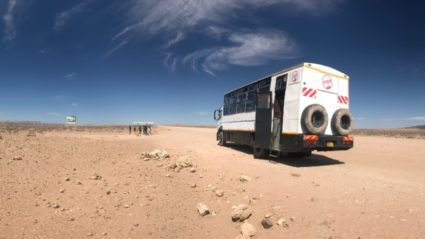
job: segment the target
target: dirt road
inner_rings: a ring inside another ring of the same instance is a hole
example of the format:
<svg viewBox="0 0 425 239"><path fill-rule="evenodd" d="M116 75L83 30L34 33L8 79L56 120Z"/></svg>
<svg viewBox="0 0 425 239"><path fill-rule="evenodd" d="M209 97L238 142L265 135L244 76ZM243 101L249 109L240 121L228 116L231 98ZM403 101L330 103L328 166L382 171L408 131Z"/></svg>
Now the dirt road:
<svg viewBox="0 0 425 239"><path fill-rule="evenodd" d="M247 147L219 147L214 143L215 130L210 128L160 127L153 136L138 137L121 132L76 132L58 131L28 136L26 132L11 134L2 132L0 142L0 238L234 238L240 235L241 222L232 222L232 205L247 204L253 211L247 221L257 229L254 238L425 238L425 140L421 139L402 139L362 136L355 137L355 148L345 152L318 153L307 159L254 160ZM140 154L155 149L164 149L172 156L168 159L146 161ZM209 206L210 214L201 217L197 210L199 201ZM270 229L264 229L260 222L267 213L274 225ZM241 175L249 176L250 180L243 182L239 179ZM286 226L276 224L279 218L284 218ZM189 167L175 167L183 160Z"/></svg>

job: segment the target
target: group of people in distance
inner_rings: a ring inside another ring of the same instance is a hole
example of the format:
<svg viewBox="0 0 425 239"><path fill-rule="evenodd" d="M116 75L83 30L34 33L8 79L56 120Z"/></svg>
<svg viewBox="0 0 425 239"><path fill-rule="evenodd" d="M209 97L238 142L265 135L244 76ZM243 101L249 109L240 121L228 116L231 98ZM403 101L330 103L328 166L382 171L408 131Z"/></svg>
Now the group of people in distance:
<svg viewBox="0 0 425 239"><path fill-rule="evenodd" d="M151 128L150 124L145 124L143 125L130 125L129 128L129 133L131 136L132 132L133 132L137 134L137 136L144 135L151 135Z"/></svg>

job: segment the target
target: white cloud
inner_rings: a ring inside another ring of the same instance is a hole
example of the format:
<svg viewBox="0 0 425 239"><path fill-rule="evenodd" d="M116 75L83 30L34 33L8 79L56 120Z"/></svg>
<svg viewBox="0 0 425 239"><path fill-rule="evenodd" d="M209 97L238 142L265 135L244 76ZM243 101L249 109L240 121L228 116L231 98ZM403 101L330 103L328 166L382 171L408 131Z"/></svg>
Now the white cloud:
<svg viewBox="0 0 425 239"><path fill-rule="evenodd" d="M78 106L78 103L74 102L70 105L72 105L74 107Z"/></svg>
<svg viewBox="0 0 425 239"><path fill-rule="evenodd" d="M203 59L202 69L211 74L215 71L225 68L229 65L251 66L264 64L271 60L283 59L294 56L296 49L296 43L285 33L274 29L260 30L253 28L249 30L241 30L231 22L238 19L240 12L253 12L257 9L272 7L282 9L288 8L308 14L318 14L329 11L345 0L221 0L207 1L203 0L129 0L125 27L112 38L112 42L122 37L123 41L107 54L108 56L120 48L123 43L127 44L132 39L136 37L141 38L160 37L164 42L162 49L167 49L182 41L189 38L191 33L202 34L220 42L218 47L205 47L199 46L197 50L189 54L184 54L183 63L190 63L193 70L197 71L197 62ZM166 63L172 59L165 59ZM165 65L173 65L169 63Z"/></svg>
<svg viewBox="0 0 425 239"><path fill-rule="evenodd" d="M111 49L104 55L103 59L105 59L112 55L114 53L121 48L128 44L129 41L130 40L126 39L122 41L116 45L116 46Z"/></svg>
<svg viewBox="0 0 425 239"><path fill-rule="evenodd" d="M178 32L175 37L175 38L170 39L162 48L168 48L183 40L184 40L185 36L182 32Z"/></svg>
<svg viewBox="0 0 425 239"><path fill-rule="evenodd" d="M82 2L68 10L61 12L56 15L55 22L53 27L54 29L59 31L60 30L74 17L82 13L87 10L87 6L94 1L88 0Z"/></svg>
<svg viewBox="0 0 425 239"><path fill-rule="evenodd" d="M248 0L216 0L212 1L194 0L164 0L160 1L154 0L133 0L128 11L128 17L130 22L137 23L130 26L134 27L139 27L143 32L147 31L151 33L155 33L167 31L179 31L184 32L191 29L195 26L202 24L214 24L226 22L230 17L235 17L235 11L242 10L246 11L264 7L274 7L283 8L292 7L299 10L308 12L313 14L328 11L336 6L344 0Z"/></svg>
<svg viewBox="0 0 425 239"><path fill-rule="evenodd" d="M228 36L229 41L233 44L231 46L208 49L205 49L191 53L184 58L184 63L191 62L192 68L196 68L197 61L203 58L202 69L209 74L214 74L214 71L226 69L227 65L250 66L255 66L264 64L271 60L285 59L292 58L296 52L296 45L294 41L283 32L274 30L270 30L251 33L233 33Z"/></svg>
<svg viewBox="0 0 425 239"><path fill-rule="evenodd" d="M77 74L76 72L72 72L70 73L69 73L65 75L65 79L70 80L72 80L76 78Z"/></svg>
<svg viewBox="0 0 425 239"><path fill-rule="evenodd" d="M14 15L16 8L17 0L9 0L8 3L7 11L3 16L4 27L4 31L3 42L12 42L16 36L16 31Z"/></svg>
<svg viewBox="0 0 425 239"><path fill-rule="evenodd" d="M410 121L423 121L425 120L425 116L413 116L415 117L411 117L403 118L403 120Z"/></svg>

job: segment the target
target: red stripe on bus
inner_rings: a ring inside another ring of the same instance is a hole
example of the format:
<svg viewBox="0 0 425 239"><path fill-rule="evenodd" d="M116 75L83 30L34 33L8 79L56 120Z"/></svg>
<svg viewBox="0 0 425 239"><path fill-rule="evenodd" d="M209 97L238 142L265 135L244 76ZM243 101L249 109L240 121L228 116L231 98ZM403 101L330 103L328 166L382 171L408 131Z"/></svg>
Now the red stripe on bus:
<svg viewBox="0 0 425 239"><path fill-rule="evenodd" d="M309 88L306 92L304 92L303 96L307 96L313 89Z"/></svg>
<svg viewBox="0 0 425 239"><path fill-rule="evenodd" d="M317 91L318 90L314 90L309 96L310 97L314 97L316 95Z"/></svg>

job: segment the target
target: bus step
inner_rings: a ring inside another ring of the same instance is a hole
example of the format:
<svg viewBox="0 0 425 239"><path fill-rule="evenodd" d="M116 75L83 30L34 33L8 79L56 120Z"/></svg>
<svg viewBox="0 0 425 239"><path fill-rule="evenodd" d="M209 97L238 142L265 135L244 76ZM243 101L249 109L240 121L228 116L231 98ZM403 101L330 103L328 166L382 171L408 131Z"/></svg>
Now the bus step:
<svg viewBox="0 0 425 239"><path fill-rule="evenodd" d="M280 152L278 151L273 150L271 151L270 152L269 157L275 158L279 158L280 156Z"/></svg>

